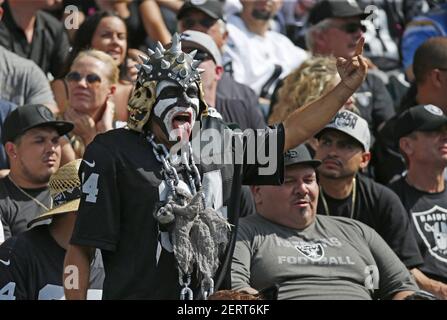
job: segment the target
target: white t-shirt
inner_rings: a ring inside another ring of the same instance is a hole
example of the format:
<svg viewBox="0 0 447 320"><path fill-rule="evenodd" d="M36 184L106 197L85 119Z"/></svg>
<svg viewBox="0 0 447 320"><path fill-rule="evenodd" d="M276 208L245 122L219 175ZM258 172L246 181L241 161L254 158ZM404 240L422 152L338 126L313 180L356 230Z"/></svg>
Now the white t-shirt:
<svg viewBox="0 0 447 320"><path fill-rule="evenodd" d="M273 31L269 31L263 36L258 35L249 31L240 17L234 15L229 17L227 26L229 33L229 38L227 47L225 53L227 59L232 60L233 76L236 81L248 85L259 95L264 85L272 76L275 69L275 65L279 65L282 69L279 78L283 78L300 65L304 60L308 58L308 54L302 49L296 46L285 36L279 33ZM276 79L270 89L270 94L275 87Z"/></svg>

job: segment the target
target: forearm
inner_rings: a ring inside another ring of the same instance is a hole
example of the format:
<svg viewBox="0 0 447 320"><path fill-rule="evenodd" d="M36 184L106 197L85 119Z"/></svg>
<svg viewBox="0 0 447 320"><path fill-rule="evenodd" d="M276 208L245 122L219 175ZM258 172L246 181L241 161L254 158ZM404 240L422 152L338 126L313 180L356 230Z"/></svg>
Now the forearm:
<svg viewBox="0 0 447 320"><path fill-rule="evenodd" d="M284 152L302 143L306 140L314 135L326 125L330 122L333 117L352 95L354 91L346 86L343 82L340 82L334 89L319 99L306 106L299 108L295 111L284 121L285 133L285 139Z"/></svg>
<svg viewBox="0 0 447 320"><path fill-rule="evenodd" d="M87 291L89 286L90 264L91 257L94 249L78 246L70 245L65 256L63 280L65 296L67 300L85 300L87 296Z"/></svg>
<svg viewBox="0 0 447 320"><path fill-rule="evenodd" d="M155 1L151 0L143 2L140 6L140 10L144 26L146 32L152 40L159 41L163 44L169 43L171 39L171 35L168 30L166 26L159 7Z"/></svg>
<svg viewBox="0 0 447 320"><path fill-rule="evenodd" d="M161 6L163 6L175 12L175 13L179 13L178 12L183 5L184 3L184 1L178 0L154 0Z"/></svg>
<svg viewBox="0 0 447 320"><path fill-rule="evenodd" d="M394 295L392 299L395 300L403 300L407 297L413 294L415 292L413 291L403 291L399 292Z"/></svg>
<svg viewBox="0 0 447 320"><path fill-rule="evenodd" d="M416 268L415 268L410 270L410 271L414 278L418 286L423 290L429 292L435 296L440 299L447 299L447 285L439 281L434 280L426 276L426 275Z"/></svg>

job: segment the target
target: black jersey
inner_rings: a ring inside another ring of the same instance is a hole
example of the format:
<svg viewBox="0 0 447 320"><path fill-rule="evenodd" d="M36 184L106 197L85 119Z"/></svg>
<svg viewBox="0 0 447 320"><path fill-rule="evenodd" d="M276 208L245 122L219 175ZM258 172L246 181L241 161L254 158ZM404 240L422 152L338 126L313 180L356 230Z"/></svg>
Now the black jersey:
<svg viewBox="0 0 447 320"><path fill-rule="evenodd" d="M324 193L324 198L327 203L330 215L335 216L341 216L356 219L366 224L375 230L385 241L408 268L411 268L422 264L423 260L419 251L414 233L404 207L396 194L388 188L375 182L371 179L359 174L356 177L356 197L354 207L352 209L352 193L347 199L334 199ZM317 211L318 214L327 214L322 198L320 195Z"/></svg>
<svg viewBox="0 0 447 320"><path fill-rule="evenodd" d="M30 221L46 211L45 209L22 192L12 183L8 177L0 179L0 210L1 226L2 224L5 239L7 239L28 230L27 225ZM48 188L29 189L22 189L27 193L49 208L51 205L51 198Z"/></svg>
<svg viewBox="0 0 447 320"><path fill-rule="evenodd" d="M98 136L87 148L80 170L83 194L71 243L77 245L101 248L106 276L103 294L103 299L178 299L180 291L179 278L175 260L167 234L160 232L153 216L158 204L166 199L169 190L163 179L162 164L156 159L151 146L139 133L124 129L117 129ZM239 217L240 191L242 182L249 184L282 184L284 165L283 161L284 129L282 125L278 125L275 130L263 130L263 135L254 137L256 141L244 144L244 149L238 152L250 158L255 155L254 163L248 165L211 163L210 157L222 157L226 154L234 158L236 150L223 148L221 144L213 140L214 144L201 147L201 161L197 165L200 173L207 206L219 211L231 224L236 225ZM229 270L235 238L235 226L230 241L215 279L215 288L229 287ZM259 168L263 162L258 153L248 155L257 141L267 144L267 148L277 161L277 167L266 175L259 175ZM205 128L220 132L226 127L220 120L207 116L202 122L201 134L205 134ZM177 172L181 178L179 185L183 185L187 188L183 171L180 167ZM193 280L191 288L198 289L199 285ZM270 140L275 142L276 146L269 144ZM201 142L207 139L202 136Z"/></svg>
<svg viewBox="0 0 447 320"><path fill-rule="evenodd" d="M438 193L429 193L418 190L409 185L404 177L389 185L398 195L401 199L404 206L407 210L416 235L420 251L423 257L424 264L418 268L424 273L431 278L447 283L447 189Z"/></svg>
<svg viewBox="0 0 447 320"><path fill-rule="evenodd" d="M17 236L11 238L4 242L0 247L0 300L57 300L64 299L64 290L62 285L63 267L65 255L66 251L58 245L50 234L48 225L40 225ZM101 289L104 275L101 261L94 260L92 264L91 275L90 289L88 293L88 298L95 299L100 299L102 293Z"/></svg>

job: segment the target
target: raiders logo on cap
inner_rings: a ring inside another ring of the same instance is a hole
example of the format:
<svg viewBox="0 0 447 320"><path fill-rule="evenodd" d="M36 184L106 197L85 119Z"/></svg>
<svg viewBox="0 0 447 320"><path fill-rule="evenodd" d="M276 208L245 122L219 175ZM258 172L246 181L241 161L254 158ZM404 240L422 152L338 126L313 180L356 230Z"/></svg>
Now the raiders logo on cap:
<svg viewBox="0 0 447 320"><path fill-rule="evenodd" d="M53 121L54 119L54 117L50 110L46 107L42 105L39 105L37 108L38 113L42 116L42 118L48 121Z"/></svg>
<svg viewBox="0 0 447 320"><path fill-rule="evenodd" d="M442 116L443 115L443 111L440 108L430 104L429 105L425 105L424 108L424 109L433 114L438 116Z"/></svg>

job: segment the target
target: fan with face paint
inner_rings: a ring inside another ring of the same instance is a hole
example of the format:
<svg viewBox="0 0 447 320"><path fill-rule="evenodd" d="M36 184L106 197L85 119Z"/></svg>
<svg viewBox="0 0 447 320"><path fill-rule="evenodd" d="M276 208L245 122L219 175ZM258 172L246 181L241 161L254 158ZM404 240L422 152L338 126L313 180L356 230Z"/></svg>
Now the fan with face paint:
<svg viewBox="0 0 447 320"><path fill-rule="evenodd" d="M204 98L200 77L201 69L197 68L201 61L194 60L195 51L188 54L181 50L180 38L178 34L174 34L170 49L166 49L158 42L155 51L149 50L149 58L141 56L144 63L136 66L139 70L136 88L133 93L128 105L129 113L128 127L139 132L144 132L148 130L148 123L153 121L158 125L165 136L171 140L177 140L179 136L183 140L188 140L195 122L207 113L208 108Z"/></svg>

